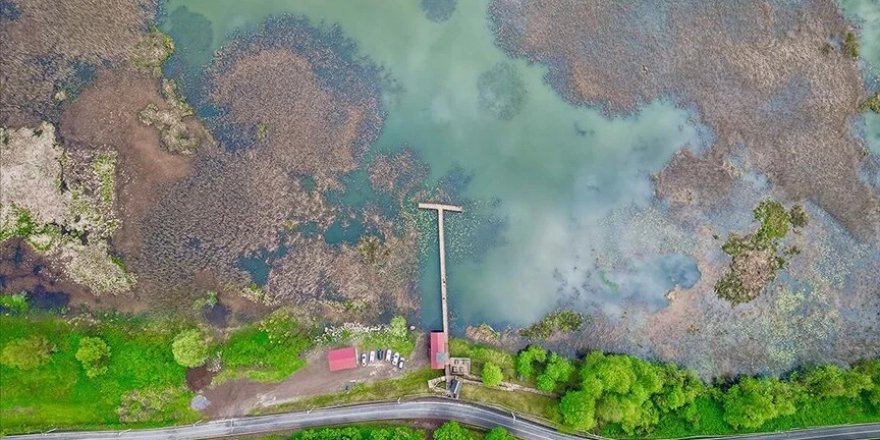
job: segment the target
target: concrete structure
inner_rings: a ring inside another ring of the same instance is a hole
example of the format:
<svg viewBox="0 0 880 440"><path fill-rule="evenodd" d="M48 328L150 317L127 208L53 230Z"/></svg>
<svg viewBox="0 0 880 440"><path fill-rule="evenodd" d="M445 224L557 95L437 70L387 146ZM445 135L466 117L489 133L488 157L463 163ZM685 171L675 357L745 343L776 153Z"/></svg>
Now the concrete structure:
<svg viewBox="0 0 880 440"><path fill-rule="evenodd" d="M432 209L437 211L438 215L438 233L440 265L441 295L441 303L443 327L443 333L449 334L447 296L447 285L445 257L444 220L444 211L463 212L463 208L460 206L431 203L418 203L419 209ZM451 377L449 368L447 363L445 370L445 374L446 382L449 383Z"/></svg>
<svg viewBox="0 0 880 440"><path fill-rule="evenodd" d="M355 368L357 367L357 350L353 347L347 347L345 348L336 349L328 351L327 356L329 371L337 371Z"/></svg>
<svg viewBox="0 0 880 440"><path fill-rule="evenodd" d="M449 357L449 364L452 375L462 376L466 376L470 375L471 362L471 358L457 357Z"/></svg>
<svg viewBox="0 0 880 440"><path fill-rule="evenodd" d="M445 369L447 365L449 357L448 352L448 341L446 333L434 331L430 335L430 361L432 369Z"/></svg>

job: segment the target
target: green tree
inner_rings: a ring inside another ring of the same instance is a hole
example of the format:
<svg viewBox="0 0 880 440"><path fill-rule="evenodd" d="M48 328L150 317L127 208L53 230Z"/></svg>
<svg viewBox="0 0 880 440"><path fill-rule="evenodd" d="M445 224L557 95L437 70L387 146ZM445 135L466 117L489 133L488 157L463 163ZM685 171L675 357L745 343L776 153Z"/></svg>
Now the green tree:
<svg viewBox="0 0 880 440"><path fill-rule="evenodd" d="M563 383L568 381L575 370L574 365L566 358L555 353L551 353L544 370L537 378L537 387L543 391L551 392L555 389L558 383Z"/></svg>
<svg viewBox="0 0 880 440"><path fill-rule="evenodd" d="M500 367L492 362L487 362L483 365L482 372L482 380L485 385L490 386L496 386L501 383L503 379L503 375Z"/></svg>
<svg viewBox="0 0 880 440"><path fill-rule="evenodd" d="M26 370L38 367L46 362L49 358L54 348L45 337L37 336L30 336L9 342L0 352L0 363L7 366Z"/></svg>
<svg viewBox="0 0 880 440"><path fill-rule="evenodd" d="M807 392L816 397L825 398L843 397L856 398L863 390L868 389L872 386L872 380L870 376L856 369L845 370L835 365L828 364L810 369L800 375L796 376L795 380L803 386Z"/></svg>
<svg viewBox="0 0 880 440"><path fill-rule="evenodd" d="M407 335L407 323L405 317L397 315L393 317L390 322L390 333L393 337L398 338L405 338Z"/></svg>
<svg viewBox="0 0 880 440"><path fill-rule="evenodd" d="M795 387L790 384L782 382L775 378L760 378L746 377L732 387L723 395L722 400L724 411L723 419L735 428L757 428L776 417L793 414L796 410L794 403L797 396Z"/></svg>
<svg viewBox="0 0 880 440"><path fill-rule="evenodd" d="M516 371L520 378L525 379L531 378L534 373L534 362L543 363L546 359L547 353L545 349L538 345L529 345L516 356Z"/></svg>
<svg viewBox="0 0 880 440"><path fill-rule="evenodd" d="M459 425L456 421L448 421L434 431L432 436L434 440L469 440L470 436L467 430Z"/></svg>
<svg viewBox="0 0 880 440"><path fill-rule="evenodd" d="M506 429L502 427L498 426L490 430L489 430L483 438L485 440L515 440L515 437L508 433Z"/></svg>
<svg viewBox="0 0 880 440"><path fill-rule="evenodd" d="M85 337L80 340L79 347L75 355L76 359L80 361L84 368L88 377L92 378L105 373L107 370L107 366L110 355L110 348L102 339L95 337Z"/></svg>
<svg viewBox="0 0 880 440"><path fill-rule="evenodd" d="M595 410L596 404L596 396L593 392L586 390L579 390L577 391L570 391L564 394L559 403L559 410L565 424L574 428L584 430L589 430L596 426Z"/></svg>
<svg viewBox="0 0 880 440"><path fill-rule="evenodd" d="M208 356L208 343L200 330L196 329L184 330L176 336L172 343L172 351L176 362L182 366L191 368L198 367L204 364Z"/></svg>

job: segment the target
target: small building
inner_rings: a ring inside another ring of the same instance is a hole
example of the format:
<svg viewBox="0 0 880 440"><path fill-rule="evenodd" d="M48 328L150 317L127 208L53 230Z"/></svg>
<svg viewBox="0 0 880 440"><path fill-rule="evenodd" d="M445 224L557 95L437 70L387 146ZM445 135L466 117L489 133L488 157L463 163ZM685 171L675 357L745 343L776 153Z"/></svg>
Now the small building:
<svg viewBox="0 0 880 440"><path fill-rule="evenodd" d="M470 375L471 359L464 357L450 357L449 359L450 373L453 375L462 376L466 376Z"/></svg>
<svg viewBox="0 0 880 440"><path fill-rule="evenodd" d="M353 347L347 347L345 348L341 348L328 351L327 356L329 371L337 371L355 368L357 367L357 350Z"/></svg>
<svg viewBox="0 0 880 440"><path fill-rule="evenodd" d="M462 384L461 380L457 378L453 378L450 383L448 389L447 396L456 399L458 399L460 395Z"/></svg>
<svg viewBox="0 0 880 440"><path fill-rule="evenodd" d="M448 344L446 332L433 331L430 336L430 360L432 369L445 369L449 357L448 354Z"/></svg>

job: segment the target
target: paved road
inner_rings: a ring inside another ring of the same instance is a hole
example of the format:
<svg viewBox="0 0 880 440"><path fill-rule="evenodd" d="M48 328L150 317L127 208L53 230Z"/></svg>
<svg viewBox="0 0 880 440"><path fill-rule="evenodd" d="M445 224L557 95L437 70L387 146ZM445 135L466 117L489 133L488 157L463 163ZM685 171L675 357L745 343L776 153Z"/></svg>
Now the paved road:
<svg viewBox="0 0 880 440"><path fill-rule="evenodd" d="M77 440L82 439L144 439L157 440L180 439L204 439L293 430L311 427L386 420L404 420L425 419L456 420L465 424L486 428L502 426L518 437L525 439L553 439L566 440L583 438L557 432L553 429L515 417L510 413L463 402L444 399L424 399L399 403L376 403L345 407L312 410L307 412L297 412L213 421L192 425L146 430L76 432L59 432L5 437L10 440L45 439ZM794 431L774 434L742 436L736 439L789 440L810 440L817 439L840 440L864 440L880 438L880 424L872 424Z"/></svg>

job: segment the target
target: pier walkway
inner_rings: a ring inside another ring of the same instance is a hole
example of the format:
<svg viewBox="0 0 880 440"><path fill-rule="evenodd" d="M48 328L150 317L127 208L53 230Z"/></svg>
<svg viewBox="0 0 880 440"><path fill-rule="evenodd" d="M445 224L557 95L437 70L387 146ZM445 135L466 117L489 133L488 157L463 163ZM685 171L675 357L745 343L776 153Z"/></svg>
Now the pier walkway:
<svg viewBox="0 0 880 440"><path fill-rule="evenodd" d="M436 210L438 214L438 232L440 267L441 295L441 303L443 331L448 339L449 333L447 297L447 283L445 259L444 215L444 211L459 212L463 212L463 208L460 206L432 203L418 203L419 209L425 209ZM445 369L445 377L447 384L450 380L450 368L447 362Z"/></svg>

